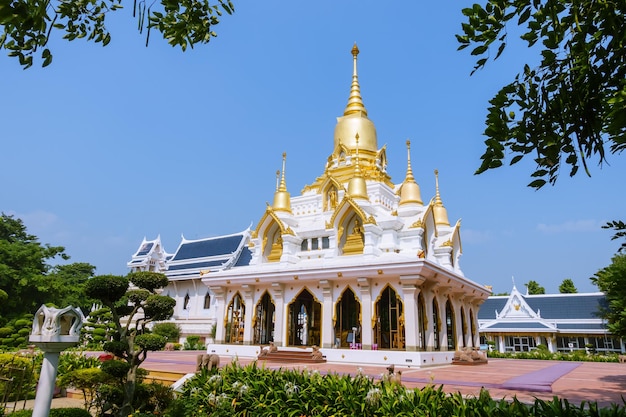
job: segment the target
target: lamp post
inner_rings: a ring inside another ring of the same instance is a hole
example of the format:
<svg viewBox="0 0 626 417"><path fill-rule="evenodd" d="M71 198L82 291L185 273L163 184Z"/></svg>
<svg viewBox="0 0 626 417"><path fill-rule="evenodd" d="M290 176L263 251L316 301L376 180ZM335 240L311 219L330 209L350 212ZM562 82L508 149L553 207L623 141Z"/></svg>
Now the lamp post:
<svg viewBox="0 0 626 417"><path fill-rule="evenodd" d="M37 417L48 417L54 390L60 352L79 343L80 329L84 321L84 316L80 310L70 306L63 309L51 308L42 305L35 315L32 330L29 341L38 347L44 352L44 356L32 416Z"/></svg>

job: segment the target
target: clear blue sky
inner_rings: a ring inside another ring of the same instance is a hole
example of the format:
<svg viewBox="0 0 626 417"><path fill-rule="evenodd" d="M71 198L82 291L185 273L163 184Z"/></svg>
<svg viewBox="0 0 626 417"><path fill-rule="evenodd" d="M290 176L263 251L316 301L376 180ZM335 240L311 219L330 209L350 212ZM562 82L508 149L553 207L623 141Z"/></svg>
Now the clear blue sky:
<svg viewBox="0 0 626 417"><path fill-rule="evenodd" d="M411 139L413 170L426 202L434 195L434 168L440 171L440 192L451 222L462 219L463 269L468 278L493 287L495 292L510 291L512 275L521 291L524 283L534 279L553 293L564 278L571 278L580 291L595 291L588 278L608 264L619 245L601 225L611 219L624 219L626 158L609 155L610 166L570 179L565 170L556 186L537 191L526 188L533 165L526 163L474 176L483 148L484 118L488 100L527 63L536 61L524 45L516 41L495 64L470 77L474 61L466 51L458 53L454 34L460 32L461 9L471 2L380 2L351 0L311 2L236 2L236 14L222 18L215 40L184 53L152 34L147 49L129 10L120 10L108 23L114 39L106 48L86 42L51 41L55 61L50 67L22 70L14 59L0 55L0 179L0 210L23 219L29 231L45 243L64 246L72 261L95 264L98 274L126 274L126 264L144 236L151 239L160 234L167 251L174 253L182 235L190 239L237 232L257 223L272 198L282 153L287 152L287 187L293 196L319 176L332 149L335 118L341 115L347 101L352 72L350 50L355 40L360 48L359 75L363 100L378 130L379 147L387 143L388 169L395 183L403 180L406 170L406 138Z"/></svg>

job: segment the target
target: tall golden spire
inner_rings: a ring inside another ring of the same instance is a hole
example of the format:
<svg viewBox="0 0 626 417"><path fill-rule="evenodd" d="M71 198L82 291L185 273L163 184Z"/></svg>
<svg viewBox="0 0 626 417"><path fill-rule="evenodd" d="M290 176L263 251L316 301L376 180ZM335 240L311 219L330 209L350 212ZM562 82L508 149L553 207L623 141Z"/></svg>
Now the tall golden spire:
<svg viewBox="0 0 626 417"><path fill-rule="evenodd" d="M442 202L439 191L438 174L438 170L435 170L434 172L436 179L436 193L434 207L434 216L436 225L450 226L448 219L447 212Z"/></svg>
<svg viewBox="0 0 626 417"><path fill-rule="evenodd" d="M399 205L414 203L421 205L423 205L421 194L419 186L416 182L412 172L410 153L410 140L407 139L406 143L407 147L407 160L408 160L406 177L401 187L400 194L400 200Z"/></svg>
<svg viewBox="0 0 626 417"><path fill-rule="evenodd" d="M283 153L282 169L282 173L280 182L277 186L276 192L275 192L273 208L276 211L282 211L291 212L290 199L290 195L287 190L285 178L286 154L287 153Z"/></svg>
<svg viewBox="0 0 626 417"><path fill-rule="evenodd" d="M360 134L356 133L355 138L356 144L355 167L354 176L350 180L348 186L348 195L353 198L368 199L367 189L366 182L362 175L360 168L359 159L359 135Z"/></svg>
<svg viewBox="0 0 626 417"><path fill-rule="evenodd" d="M363 116L367 116L367 111L362 100L358 79L357 66L357 58L359 51L356 41L351 51L353 56L353 72L351 88L348 103L344 112L344 116L352 114L359 113Z"/></svg>

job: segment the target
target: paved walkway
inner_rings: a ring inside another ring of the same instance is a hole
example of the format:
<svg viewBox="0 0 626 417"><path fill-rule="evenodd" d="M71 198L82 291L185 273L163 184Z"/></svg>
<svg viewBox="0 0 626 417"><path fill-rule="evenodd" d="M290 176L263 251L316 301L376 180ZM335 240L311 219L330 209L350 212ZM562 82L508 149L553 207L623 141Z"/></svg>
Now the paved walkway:
<svg viewBox="0 0 626 417"><path fill-rule="evenodd" d="M450 365L428 368L396 366L395 371L402 370L402 384L410 388L421 388L428 385L443 386L444 391L451 393L459 392L467 396L477 396L482 388L487 389L493 399L517 397L522 402L533 402L536 398L551 400L555 396L577 404L583 401L596 402L603 408L612 404L624 404L622 397L626 400L626 364L585 362L573 363L563 366L564 362L535 360L501 359L490 359L488 364L471 366L467 365ZM165 352L149 352L143 367L149 370L188 373L195 372L197 351L185 351ZM364 374L376 378L387 372L384 366L337 364L339 363L309 364L300 364L268 362L265 367L273 369L290 368L317 370L323 373L356 374L360 368ZM76 399L58 398L53 400L52 408L67 407L82 407L82 400ZM230 363L231 357L221 357L221 365ZM244 365L252 361L240 358L239 362ZM27 408L32 408L32 401L28 401ZM22 404L18 404L18 408L22 409ZM524 381L519 384L514 381Z"/></svg>

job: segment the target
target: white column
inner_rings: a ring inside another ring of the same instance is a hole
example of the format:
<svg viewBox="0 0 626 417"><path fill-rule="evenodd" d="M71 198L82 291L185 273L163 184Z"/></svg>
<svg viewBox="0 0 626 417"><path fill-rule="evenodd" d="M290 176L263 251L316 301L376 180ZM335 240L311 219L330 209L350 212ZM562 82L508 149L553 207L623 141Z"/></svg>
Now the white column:
<svg viewBox="0 0 626 417"><path fill-rule="evenodd" d="M362 349L367 350L371 350L373 341L373 329L374 319L372 307L372 301L370 284L368 278L358 278L357 280L359 284L361 299L362 315L361 319L362 331L361 335L362 341Z"/></svg>
<svg viewBox="0 0 626 417"><path fill-rule="evenodd" d="M504 337L501 335L499 335L498 338L498 344L499 352L501 353L505 353L505 348Z"/></svg>
<svg viewBox="0 0 626 417"><path fill-rule="evenodd" d="M253 318L255 314L254 303L254 286L245 284L241 286L243 287L245 307L244 327L243 344L246 345L251 345L253 342Z"/></svg>
<svg viewBox="0 0 626 417"><path fill-rule="evenodd" d="M326 348L332 348L334 344L333 306L332 282L327 280L321 280L320 284L323 294L323 313L321 330L322 334L321 347Z"/></svg>
<svg viewBox="0 0 626 417"><path fill-rule="evenodd" d="M275 282L272 285L272 292L274 296L275 306L275 316L276 314L274 325L274 342L276 346L286 346L286 328L284 324L287 316L286 311L286 307L284 303L284 295L283 284Z"/></svg>
<svg viewBox="0 0 626 417"><path fill-rule="evenodd" d="M434 294L431 292L423 292L424 296L424 302L425 304L424 309L426 317L424 318L427 324L426 329L426 351L434 351L435 342L434 331L436 325L438 324L434 322L433 314L434 314L432 306L433 304Z"/></svg>
<svg viewBox="0 0 626 417"><path fill-rule="evenodd" d="M216 338L215 343L224 345L225 341L226 301L227 289L221 286L215 287L209 287L215 296L217 301L216 304L217 308L216 319Z"/></svg>

